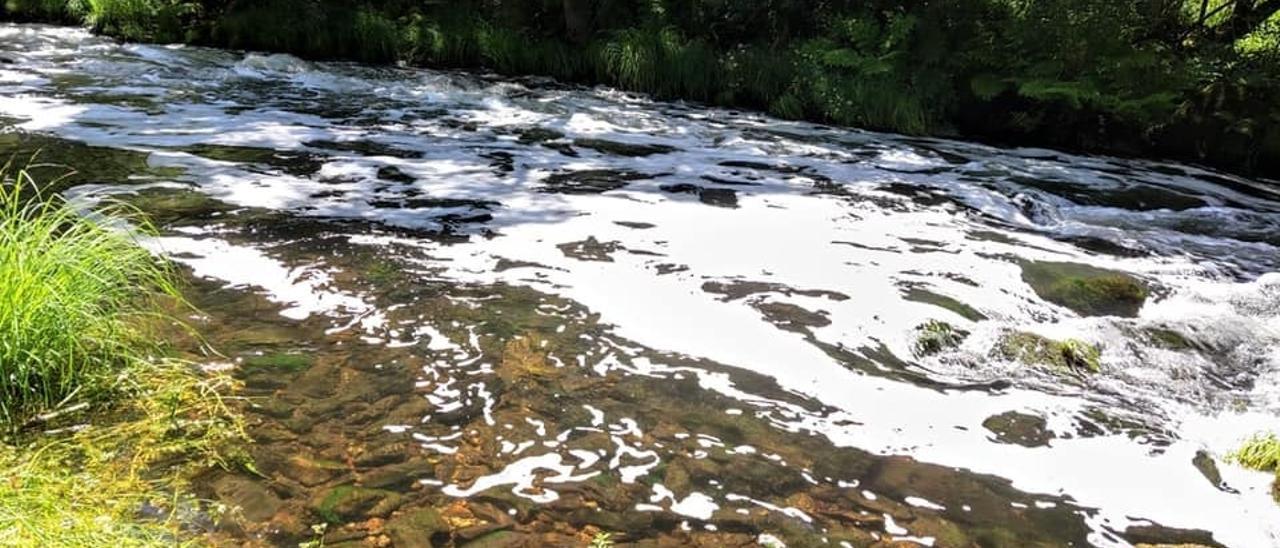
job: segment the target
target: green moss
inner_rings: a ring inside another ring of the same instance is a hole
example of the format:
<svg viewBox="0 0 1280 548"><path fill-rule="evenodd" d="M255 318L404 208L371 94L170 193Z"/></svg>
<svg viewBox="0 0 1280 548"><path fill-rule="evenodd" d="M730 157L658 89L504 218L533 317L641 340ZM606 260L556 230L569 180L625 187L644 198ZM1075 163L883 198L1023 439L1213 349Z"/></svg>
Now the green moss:
<svg viewBox="0 0 1280 548"><path fill-rule="evenodd" d="M967 332L957 329L945 322L933 320L916 327L916 340L913 346L913 351L916 356L929 356L957 346L968 336Z"/></svg>
<svg viewBox="0 0 1280 548"><path fill-rule="evenodd" d="M509 531L493 531L463 545L465 548L493 548L512 545L512 541L516 538L515 534Z"/></svg>
<svg viewBox="0 0 1280 548"><path fill-rule="evenodd" d="M985 315L968 305L950 297L919 288L911 288L902 296L905 300L933 305L949 310L970 321L982 321L988 319Z"/></svg>
<svg viewBox="0 0 1280 548"><path fill-rule="evenodd" d="M996 355L1003 358L1031 365L1039 365L1065 371L1081 371L1095 373L1101 370L1101 352L1098 347L1075 339L1057 341L1033 333L1023 332L1014 332L1001 338L995 350Z"/></svg>
<svg viewBox="0 0 1280 548"><path fill-rule="evenodd" d="M390 519L386 526L386 531L396 546L417 546L430 545L429 540L434 533L449 531L449 525L434 508L427 507L408 510Z"/></svg>
<svg viewBox="0 0 1280 548"><path fill-rule="evenodd" d="M244 369L249 370L265 370L291 372L297 372L308 368L312 363L312 359L306 355L290 353L273 353L249 357L244 360Z"/></svg>
<svg viewBox="0 0 1280 548"><path fill-rule="evenodd" d="M167 226L182 220L204 220L232 210L232 206L195 190L166 188L149 188L132 195L122 197L122 201L135 207L144 213L158 226Z"/></svg>
<svg viewBox="0 0 1280 548"><path fill-rule="evenodd" d="M1150 328L1145 330L1146 337L1153 345L1170 350L1184 351L1194 349L1195 345L1188 339L1180 333L1174 330L1166 328Z"/></svg>
<svg viewBox="0 0 1280 548"><path fill-rule="evenodd" d="M389 491L359 487L350 485L342 485L332 489L312 504L312 511L328 523L336 524L372 516L382 517L388 514L403 502L403 496Z"/></svg>
<svg viewBox="0 0 1280 548"><path fill-rule="evenodd" d="M172 168L155 168L149 165L149 153L115 148L92 146L80 142L46 135L21 132L0 133L0 166L10 161L17 165L26 165L26 171L32 179L41 182L41 189L46 192L58 191L81 184L96 183L127 184L167 179L180 175L183 170Z"/></svg>
<svg viewBox="0 0 1280 548"><path fill-rule="evenodd" d="M1068 308L1083 316L1102 316L1107 315L1135 317L1148 296L1147 287L1137 279L1126 274L1075 263L1043 262L1022 262L1022 277L1043 300Z"/></svg>
<svg viewBox="0 0 1280 548"><path fill-rule="evenodd" d="M335 511L338 504L355 490L354 486L346 485L342 485L331 490L320 501L315 507L316 513L328 523L339 523L342 521Z"/></svg>

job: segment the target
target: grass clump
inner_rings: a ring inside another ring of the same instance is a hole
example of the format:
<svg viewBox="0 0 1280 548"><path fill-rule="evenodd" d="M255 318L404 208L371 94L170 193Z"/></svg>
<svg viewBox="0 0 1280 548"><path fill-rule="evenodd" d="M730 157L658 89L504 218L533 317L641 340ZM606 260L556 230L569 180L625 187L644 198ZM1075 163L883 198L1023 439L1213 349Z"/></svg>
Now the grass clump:
<svg viewBox="0 0 1280 548"><path fill-rule="evenodd" d="M1258 434L1249 440L1238 450L1229 456L1230 460L1248 468L1264 471L1280 471L1280 438L1273 434Z"/></svg>
<svg viewBox="0 0 1280 548"><path fill-rule="evenodd" d="M1257 470L1275 472L1277 476L1272 489L1273 497L1280 503L1280 437L1272 433L1256 435L1244 443L1242 447L1228 456L1229 460L1245 467Z"/></svg>
<svg viewBox="0 0 1280 548"><path fill-rule="evenodd" d="M73 206L56 196L42 196L25 173L0 186L0 372L0 423L12 429L37 414L52 411L76 401L90 401L115 384L121 368L146 359L155 349L144 326L146 318L154 317L158 300L176 297L170 269L137 244L134 237L103 222L80 215ZM130 217L126 209L108 206L101 214Z"/></svg>
<svg viewBox="0 0 1280 548"><path fill-rule="evenodd" d="M1031 365L1047 366L1057 370L1095 373L1101 371L1101 351L1097 346L1075 339L1059 341L1028 332L1015 332L1002 337L994 352L998 357Z"/></svg>
<svg viewBox="0 0 1280 548"><path fill-rule="evenodd" d="M163 325L162 307L179 302L171 269L158 261L115 223L135 219L128 211L112 205L85 217L60 197L43 195L23 171L8 179L0 169L0 373L0 508L0 546L170 546L183 543L182 514L197 507L184 492L189 479L209 466L245 462L237 448L245 439L241 422L222 397L235 387L229 376L206 376L188 364L158 359L160 347L152 339L152 326Z"/></svg>
<svg viewBox="0 0 1280 548"><path fill-rule="evenodd" d="M913 351L916 356L921 357L932 355L957 346L968 336L967 332L956 329L946 322L932 320L916 327L916 340L913 346Z"/></svg>

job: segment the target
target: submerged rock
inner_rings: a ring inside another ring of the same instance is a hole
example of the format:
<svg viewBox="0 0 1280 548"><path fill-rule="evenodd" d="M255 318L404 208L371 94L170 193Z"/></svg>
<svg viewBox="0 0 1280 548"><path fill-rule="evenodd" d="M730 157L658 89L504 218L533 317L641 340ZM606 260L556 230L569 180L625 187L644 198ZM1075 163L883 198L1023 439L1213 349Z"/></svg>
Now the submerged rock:
<svg viewBox="0 0 1280 548"><path fill-rule="evenodd" d="M384 529L394 543L397 548L431 548L433 544L431 538L434 534L449 531L449 526L435 508L416 508L396 515L389 519Z"/></svg>
<svg viewBox="0 0 1280 548"><path fill-rule="evenodd" d="M388 515L404 502L404 496L388 491L344 485L334 488L312 502L311 509L319 516L329 523L337 523L348 522L371 517L383 517Z"/></svg>
<svg viewBox="0 0 1280 548"><path fill-rule="evenodd" d="M239 508L241 515L246 519L253 522L259 522L267 520L283 506L283 501L263 485L248 478L234 475L226 475L211 483L211 488L218 499L229 506Z"/></svg>
<svg viewBox="0 0 1280 548"><path fill-rule="evenodd" d="M619 142L600 139L580 138L573 141L574 146L591 149L602 153L628 157L642 157L673 152L675 148L670 146L657 144L639 144Z"/></svg>
<svg viewBox="0 0 1280 548"><path fill-rule="evenodd" d="M377 170L376 177L381 180L404 184L410 184L416 181L416 178L405 173L395 166L383 166Z"/></svg>
<svg viewBox="0 0 1280 548"><path fill-rule="evenodd" d="M575 194L596 194L623 188L633 181L651 178L651 176L643 173L623 170L596 169L555 173L547 177L544 181L543 191L550 193Z"/></svg>
<svg viewBox="0 0 1280 548"><path fill-rule="evenodd" d="M709 188L686 183L667 185L661 185L660 189L665 192L696 195L703 204L727 208L738 208L738 200L736 192L731 189Z"/></svg>
<svg viewBox="0 0 1280 548"><path fill-rule="evenodd" d="M1145 284L1129 274L1076 263L1026 261L1022 263L1022 279L1044 300L1068 308L1082 316L1112 316L1135 317L1150 293Z"/></svg>
<svg viewBox="0 0 1280 548"><path fill-rule="evenodd" d="M994 354L1005 359L1031 365L1047 366L1057 370L1070 371L1081 371L1095 373L1101 370L1101 350L1096 346L1074 339L1059 341L1028 332L1013 332L1002 337L994 350Z"/></svg>
<svg viewBox="0 0 1280 548"><path fill-rule="evenodd" d="M1199 450L1193 458L1192 463L1195 468L1216 488L1225 492L1235 493L1236 491L1225 483L1214 459L1207 451Z"/></svg>
<svg viewBox="0 0 1280 548"><path fill-rule="evenodd" d="M774 302L758 302L751 305L759 311L767 321L784 329L803 332L806 328L825 327L832 323L825 311L814 312L790 303Z"/></svg>
<svg viewBox="0 0 1280 548"><path fill-rule="evenodd" d="M295 353L270 353L244 358L243 369L247 372L263 372L267 371L296 372L306 369L311 366L312 360L309 356Z"/></svg>
<svg viewBox="0 0 1280 548"><path fill-rule="evenodd" d="M180 151L212 160L257 165L298 177L308 177L319 172L324 163L324 156L307 152L243 146L222 145L202 143L181 148Z"/></svg>
<svg viewBox="0 0 1280 548"><path fill-rule="evenodd" d="M600 242L593 236L582 241L562 243L556 246L567 257L582 261L601 262L614 262L611 254L619 250L620 246L617 241Z"/></svg>
<svg viewBox="0 0 1280 548"><path fill-rule="evenodd" d="M535 144L564 138L564 134L559 131L547 128L537 127L525 129L518 131L519 135L517 141L521 144Z"/></svg>
<svg viewBox="0 0 1280 548"><path fill-rule="evenodd" d="M424 156L423 152L403 149L388 145L371 141L349 141L315 140L303 143L304 146L358 154L362 156L386 156L404 159L419 159Z"/></svg>
<svg viewBox="0 0 1280 548"><path fill-rule="evenodd" d="M154 167L149 164L150 152L95 146L73 140L43 134L15 131L0 134L0 162L12 162L14 167L21 167L36 181L41 182L43 191L55 191L83 184L114 184L125 185L172 179L182 175L184 170L168 167Z"/></svg>
<svg viewBox="0 0 1280 548"><path fill-rule="evenodd" d="M164 188L149 188L128 196L123 197L123 201L143 212L150 221L161 227L182 220L206 220L223 214L234 209L234 207L195 190Z"/></svg>
<svg viewBox="0 0 1280 548"><path fill-rule="evenodd" d="M940 307L951 311L962 317L971 321L980 321L988 319L986 315L966 304L950 297L917 287L911 287L903 293L903 300L922 303Z"/></svg>
<svg viewBox="0 0 1280 548"><path fill-rule="evenodd" d="M1026 447L1040 447L1047 446L1051 440L1056 438L1055 434L1047 429L1047 421L1043 417L1012 411L992 416L983 421L982 426L995 435L995 442L1020 445Z"/></svg>

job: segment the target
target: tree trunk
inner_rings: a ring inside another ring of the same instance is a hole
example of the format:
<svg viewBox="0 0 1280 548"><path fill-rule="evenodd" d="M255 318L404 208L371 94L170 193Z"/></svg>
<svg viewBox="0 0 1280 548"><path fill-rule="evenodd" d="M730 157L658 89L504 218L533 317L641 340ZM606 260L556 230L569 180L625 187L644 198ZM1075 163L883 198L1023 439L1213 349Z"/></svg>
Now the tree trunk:
<svg viewBox="0 0 1280 548"><path fill-rule="evenodd" d="M563 8L567 33L570 40L577 44L585 43L593 34L592 23L593 17L591 0L563 0Z"/></svg>
<svg viewBox="0 0 1280 548"><path fill-rule="evenodd" d="M1230 19L1218 28L1217 37L1221 42L1232 42L1247 35L1255 30L1264 22L1280 10L1280 0L1263 0L1259 2L1252 0L1236 0Z"/></svg>

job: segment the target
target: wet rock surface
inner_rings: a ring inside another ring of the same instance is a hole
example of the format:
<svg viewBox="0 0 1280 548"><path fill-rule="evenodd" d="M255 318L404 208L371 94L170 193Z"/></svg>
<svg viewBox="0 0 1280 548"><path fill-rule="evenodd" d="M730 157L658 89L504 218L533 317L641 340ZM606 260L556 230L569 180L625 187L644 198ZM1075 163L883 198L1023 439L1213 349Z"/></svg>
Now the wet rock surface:
<svg viewBox="0 0 1280 548"><path fill-rule="evenodd" d="M681 373L681 362L616 338L573 304L517 288L420 285L412 290L415 304L397 309L396 318L429 318L455 346L452 351L368 346L346 333L322 334L323 323L287 321L253 294L234 294L197 281L197 305L211 314L204 329L222 348L251 348L263 353L262 366L239 369L250 386L259 376L284 380L253 397L261 405L281 408L279 413L250 415L260 479L232 475L208 484L211 494L224 503L242 506L244 521L224 530L284 543L309 540L309 524L330 523L326 542L388 543L394 546L587 544L597 532L610 532L618 542L720 546L727 542L749 545L763 532L797 546L839 540L874 542L887 528L939 539L944 546L965 546L993 535L1055 543L1087 531L1069 506L1014 515L1006 500L1032 500L1001 481L898 458L886 460L863 452L826 447L819 438L777 430L766 422L777 411L766 407L743 413L725 412L739 405L698 387L695 374ZM598 371L575 364L574 355L634 360L661 359L678 366L655 378L631 375L621 363ZM291 367L295 360L287 349L300 338L315 344L308 368ZM1056 514L1072 526L1049 534L1036 523L1038 513ZM469 381L456 396L441 387L457 386L458 375ZM536 461L532 474L503 475ZM912 496L939 504L938 509L911 504ZM861 489L837 488L835 481L861 483ZM369 268L357 261L342 268ZM456 368L469 361L479 369Z"/></svg>
<svg viewBox="0 0 1280 548"><path fill-rule="evenodd" d="M1136 316L1148 296L1149 291L1145 284L1129 275L1080 264L1047 262L1029 262L1022 265L1023 279L1044 299L1072 310L1079 314L1087 316L1099 315Z"/></svg>

